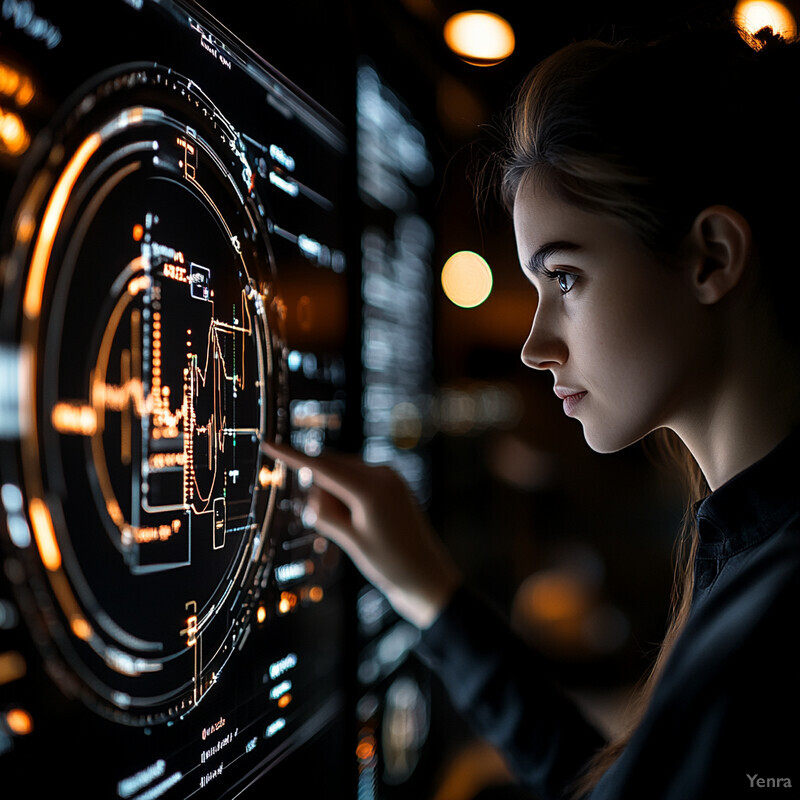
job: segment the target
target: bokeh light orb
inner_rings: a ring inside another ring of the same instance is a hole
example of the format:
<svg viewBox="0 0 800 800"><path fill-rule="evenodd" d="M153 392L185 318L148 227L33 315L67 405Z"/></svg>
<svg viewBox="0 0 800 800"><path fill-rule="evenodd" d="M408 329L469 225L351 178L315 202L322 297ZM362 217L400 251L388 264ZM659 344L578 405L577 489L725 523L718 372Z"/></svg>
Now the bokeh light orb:
<svg viewBox="0 0 800 800"><path fill-rule="evenodd" d="M463 308L473 308L483 303L490 295L493 283L492 271L485 259L473 251L459 251L448 258L443 267L441 275L442 287L448 299L456 305Z"/></svg>

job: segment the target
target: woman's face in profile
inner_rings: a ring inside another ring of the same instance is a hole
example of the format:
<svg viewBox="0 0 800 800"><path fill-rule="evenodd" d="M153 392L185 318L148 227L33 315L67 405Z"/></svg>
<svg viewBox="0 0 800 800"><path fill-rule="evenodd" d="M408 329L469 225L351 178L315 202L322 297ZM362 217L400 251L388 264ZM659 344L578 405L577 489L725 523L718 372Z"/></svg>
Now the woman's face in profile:
<svg viewBox="0 0 800 800"><path fill-rule="evenodd" d="M555 392L563 401L565 413L581 421L587 443L597 452L612 452L629 445L656 428L669 424L702 404L704 362L701 309L695 301L689 265L667 264L647 248L625 223L613 216L587 212L554 196L529 177L521 184L514 202L514 224L519 257L523 271L536 290L535 313L532 328L521 354L526 366L552 372Z"/></svg>

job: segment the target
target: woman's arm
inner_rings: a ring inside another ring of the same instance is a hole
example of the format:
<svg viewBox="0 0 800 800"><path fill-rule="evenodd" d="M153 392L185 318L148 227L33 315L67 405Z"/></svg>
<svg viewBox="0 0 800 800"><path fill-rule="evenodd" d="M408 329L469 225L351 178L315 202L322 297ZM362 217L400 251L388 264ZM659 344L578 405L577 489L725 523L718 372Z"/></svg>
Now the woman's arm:
<svg viewBox="0 0 800 800"><path fill-rule="evenodd" d="M340 546L349 556L367 580L380 590L400 615L420 628L428 628L441 612L462 580L460 572L432 529L425 514L400 476L389 467L368 465L358 457L327 452L317 457L308 457L287 446L270 443L262 445L267 456L281 460L294 470L306 467L312 471L313 480L308 499L307 511L316 530Z"/></svg>
<svg viewBox="0 0 800 800"><path fill-rule="evenodd" d="M307 506L316 529L344 549L368 581L379 588L400 615L424 630L417 652L442 680L454 704L479 735L489 740L503 752L517 778L545 798L558 798L593 753L603 744L603 737L549 681L545 663L514 634L506 620L465 587L462 577L403 480L390 468L367 465L357 457L330 453L312 459L284 446L264 444L265 453L295 469L307 467L314 473Z"/></svg>

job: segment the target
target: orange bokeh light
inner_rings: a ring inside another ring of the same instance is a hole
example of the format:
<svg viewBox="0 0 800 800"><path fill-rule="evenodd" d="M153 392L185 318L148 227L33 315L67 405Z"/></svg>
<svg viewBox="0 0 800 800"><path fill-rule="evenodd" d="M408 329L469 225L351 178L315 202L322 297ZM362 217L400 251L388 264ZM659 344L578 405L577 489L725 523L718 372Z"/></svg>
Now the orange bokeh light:
<svg viewBox="0 0 800 800"><path fill-rule="evenodd" d="M449 48L463 60L475 66L493 66L506 59L515 49L515 37L511 25L503 18L496 14L485 11L466 11L454 15L447 20L444 29L444 38Z"/></svg>
<svg viewBox="0 0 800 800"><path fill-rule="evenodd" d="M11 732L17 735L26 735L31 733L33 729L33 721L31 715L23 709L17 708L13 708L6 712L5 718L7 726Z"/></svg>

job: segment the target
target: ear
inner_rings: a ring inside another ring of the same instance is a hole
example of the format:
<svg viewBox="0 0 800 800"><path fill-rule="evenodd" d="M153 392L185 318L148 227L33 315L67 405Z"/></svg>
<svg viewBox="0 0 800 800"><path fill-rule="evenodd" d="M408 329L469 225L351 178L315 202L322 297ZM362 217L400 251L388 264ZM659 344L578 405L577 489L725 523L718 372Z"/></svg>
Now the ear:
<svg viewBox="0 0 800 800"><path fill-rule="evenodd" d="M727 206L715 205L706 208L698 214L688 235L692 260L692 278L697 299L703 304L713 304L718 302L740 283L750 261L752 253L752 233L749 223L738 211Z"/></svg>

